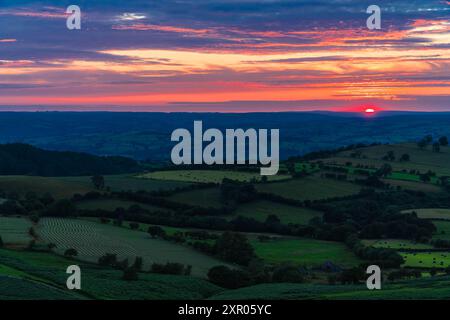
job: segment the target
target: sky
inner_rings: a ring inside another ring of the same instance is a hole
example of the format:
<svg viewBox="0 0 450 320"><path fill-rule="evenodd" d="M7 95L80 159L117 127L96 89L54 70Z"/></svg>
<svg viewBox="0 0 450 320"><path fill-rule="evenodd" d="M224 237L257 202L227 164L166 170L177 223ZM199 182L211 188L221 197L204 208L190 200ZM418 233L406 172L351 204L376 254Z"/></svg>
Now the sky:
<svg viewBox="0 0 450 320"><path fill-rule="evenodd" d="M0 110L26 110L193 111L229 112L326 110L331 111L360 111L370 107L379 110L450 111L450 1L436 0L356 0L69 0L30 1L26 0L0 0ZM381 30L369 30L366 25L368 5L377 4L382 9ZM79 5L82 13L81 30L68 30L66 8L70 5Z"/></svg>

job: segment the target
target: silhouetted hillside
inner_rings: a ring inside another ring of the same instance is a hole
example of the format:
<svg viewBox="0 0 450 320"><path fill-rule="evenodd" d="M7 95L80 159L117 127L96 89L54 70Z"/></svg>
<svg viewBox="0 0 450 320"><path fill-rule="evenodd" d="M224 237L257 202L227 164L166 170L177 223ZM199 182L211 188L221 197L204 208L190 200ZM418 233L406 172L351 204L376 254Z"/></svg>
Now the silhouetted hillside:
<svg viewBox="0 0 450 320"><path fill-rule="evenodd" d="M0 145L0 175L28 175L51 176L75 176L99 174L115 174L131 172L138 170L139 166L137 162L131 159L123 157L101 157L92 155L85 153L50 151L41 149L25 144L16 143Z"/></svg>

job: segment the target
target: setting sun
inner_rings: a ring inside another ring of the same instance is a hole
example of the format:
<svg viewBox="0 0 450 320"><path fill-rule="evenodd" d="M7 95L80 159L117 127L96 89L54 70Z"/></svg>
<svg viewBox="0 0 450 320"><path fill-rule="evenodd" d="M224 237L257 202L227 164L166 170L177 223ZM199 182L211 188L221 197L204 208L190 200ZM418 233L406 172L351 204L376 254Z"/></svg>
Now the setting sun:
<svg viewBox="0 0 450 320"><path fill-rule="evenodd" d="M375 109L371 108L367 108L366 110L365 108L365 113L367 114L371 114L375 113Z"/></svg>

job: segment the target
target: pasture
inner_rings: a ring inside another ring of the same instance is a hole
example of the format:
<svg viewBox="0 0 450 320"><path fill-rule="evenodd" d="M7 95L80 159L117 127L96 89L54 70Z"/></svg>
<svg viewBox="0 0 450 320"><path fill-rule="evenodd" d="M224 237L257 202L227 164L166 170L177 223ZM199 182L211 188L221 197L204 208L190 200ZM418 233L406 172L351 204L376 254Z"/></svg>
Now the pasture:
<svg viewBox="0 0 450 320"><path fill-rule="evenodd" d="M439 239L446 240L450 240L450 221L441 221L435 220L433 222L437 229L437 231L433 237L433 239Z"/></svg>
<svg viewBox="0 0 450 320"><path fill-rule="evenodd" d="M342 267L350 267L358 265L361 261L342 243L309 239L297 239L281 238L262 242L253 239L250 241L255 250L256 255L264 260L268 263L275 264L286 262L291 262L303 266L319 266L329 261Z"/></svg>
<svg viewBox="0 0 450 320"><path fill-rule="evenodd" d="M415 253L401 253L401 255L405 260L404 267L410 267L433 268L446 268L450 266L450 252L419 252Z"/></svg>
<svg viewBox="0 0 450 320"><path fill-rule="evenodd" d="M233 180L245 182L260 181L262 177L259 172L236 171L226 170L173 170L169 171L157 171L140 175L138 177L145 179L152 179L166 181L176 181L196 183L221 183L225 177L226 178ZM289 179L290 175L282 175L268 176L268 181L276 181Z"/></svg>
<svg viewBox="0 0 450 320"><path fill-rule="evenodd" d="M421 208L423 209L419 209L405 210L401 212L403 213L407 213L416 212L418 217L424 219L439 219L450 220L450 209L436 208Z"/></svg>
<svg viewBox="0 0 450 320"><path fill-rule="evenodd" d="M386 179L381 179L383 182L388 184L393 187L401 187L401 189L407 190L420 191L430 193L435 193L442 192L442 189L438 185L427 183L413 181L401 180L393 180L390 175L390 178Z"/></svg>
<svg viewBox="0 0 450 320"><path fill-rule="evenodd" d="M368 246L371 246L377 248L385 248L399 250L427 250L435 248L432 245L420 243L413 242L408 240L388 239L383 239L381 240L363 240L363 243Z"/></svg>
<svg viewBox="0 0 450 320"><path fill-rule="evenodd" d="M54 243L57 245L56 252L63 254L68 248L75 248L78 252L78 258L84 261L97 262L99 257L107 253L117 254L119 259L129 259L130 264L134 261L135 257L142 257L144 261L144 267L148 269L152 263L159 263L176 262L188 265L192 265L192 275L204 277L210 268L224 263L216 259L198 252L188 247L176 244L166 241L152 238L146 233L94 222L85 220L46 218L40 220L37 231L41 239L47 243Z"/></svg>
<svg viewBox="0 0 450 320"><path fill-rule="evenodd" d="M65 198L71 198L75 193L84 194L90 191L96 191L91 181L91 177L86 176L80 177L50 177L28 176L0 176L0 190L4 190L10 192L15 192L21 195L31 192L41 195L48 192L54 197L58 199ZM105 178L105 186L110 188L113 191L125 191L130 190L134 191L143 190L149 191L168 190L188 185L188 183L168 181L160 181L144 179L139 179L132 175L108 175L103 177Z"/></svg>
<svg viewBox="0 0 450 320"><path fill-rule="evenodd" d="M334 157L328 159L324 159L325 163L344 165L348 162L352 162L353 166L360 164L366 166L377 168L381 167L384 163L388 163L392 166L393 170L399 172L403 170L417 170L424 173L430 170L437 173L438 176L443 175L450 175L450 168L447 163L450 163L450 147L441 147L441 151L438 153L432 151L430 146L422 150L414 143L402 143L404 144L386 145L381 145L362 148L358 149L362 156L357 158L351 156L356 150L345 151L338 154ZM387 161L382 159L389 151L393 151L396 157L396 161ZM410 155L410 161L401 162L397 160L404 154Z"/></svg>
<svg viewBox="0 0 450 320"><path fill-rule="evenodd" d="M26 246L32 238L28 233L29 229L32 225L30 220L24 218L14 217L0 217L0 235L5 245L10 246Z"/></svg>
<svg viewBox="0 0 450 320"><path fill-rule="evenodd" d="M256 186L257 190L261 192L270 193L291 199L303 201L306 200L317 200L330 198L347 196L359 193L361 187L355 184L348 182L322 178L315 176L308 176L308 177L275 183L259 184Z"/></svg>
<svg viewBox="0 0 450 320"><path fill-rule="evenodd" d="M305 225L313 218L322 216L322 212L315 211L310 209L291 206L284 204L264 200L257 201L245 204L239 205L232 218L239 216L242 216L248 218L252 218L263 223L269 215L276 215L280 219L283 224L289 224L289 223Z"/></svg>

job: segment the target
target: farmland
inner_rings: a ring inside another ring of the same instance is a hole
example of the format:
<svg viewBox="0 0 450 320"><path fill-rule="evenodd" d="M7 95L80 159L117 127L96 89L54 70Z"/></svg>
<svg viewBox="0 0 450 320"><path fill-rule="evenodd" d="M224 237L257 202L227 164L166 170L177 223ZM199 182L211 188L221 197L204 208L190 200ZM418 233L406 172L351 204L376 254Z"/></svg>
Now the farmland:
<svg viewBox="0 0 450 320"><path fill-rule="evenodd" d="M375 247L376 248L387 248L397 250L426 250L433 249L433 246L432 246L428 244L417 243L410 241L406 240L388 239L384 239L382 240L365 240L363 241L366 245Z"/></svg>
<svg viewBox="0 0 450 320"><path fill-rule="evenodd" d="M437 239L450 240L450 221L433 221L434 225L437 227L437 231L433 237L433 239Z"/></svg>
<svg viewBox="0 0 450 320"><path fill-rule="evenodd" d="M143 232L129 230L112 226L84 220L77 220L45 218L39 224L37 231L42 240L48 243L56 243L56 252L63 254L68 248L75 248L78 252L78 257L82 260L93 262L97 262L99 257L107 253L117 254L119 259L129 259L131 263L135 257L139 256L143 258L145 267L148 268L153 263L160 263L175 262L182 263L186 265L192 265L192 274L198 276L205 276L208 270L213 266L223 264L223 262L197 252L187 247L175 244L159 239L153 239L147 234Z"/></svg>
<svg viewBox="0 0 450 320"><path fill-rule="evenodd" d="M29 228L31 227L31 223L28 219L13 217L0 217L0 236L5 244L9 246L24 246L28 244L31 239L31 237L28 233Z"/></svg>
<svg viewBox="0 0 450 320"><path fill-rule="evenodd" d="M261 175L257 172L236 171L220 170L174 170L170 171L157 171L138 176L143 179L151 179L167 181L179 181L183 182L206 183L221 183L224 178L239 181L257 181L261 180ZM268 180L271 181L285 180L291 177L287 175L277 175L275 176L268 176Z"/></svg>
<svg viewBox="0 0 450 320"><path fill-rule="evenodd" d="M57 299L181 299L202 299L221 291L221 289L199 278L193 277L141 273L139 280L128 282L121 279L121 271L112 269L103 269L91 264L78 263L83 271L83 290L79 292L69 292L65 290L66 268L74 261L50 253L19 251L0 250L0 265L8 265L11 270L22 270L13 277L2 275L2 269L0 269L0 299L6 299L9 292L10 299L42 299L46 300Z"/></svg>
<svg viewBox="0 0 450 320"><path fill-rule="evenodd" d="M280 219L282 223L292 223L306 225L313 218L319 217L323 216L320 212L305 208L296 207L264 200L261 200L256 202L240 205L232 217L241 216L254 219L258 221L264 222L269 215L276 215Z"/></svg>
<svg viewBox="0 0 450 320"><path fill-rule="evenodd" d="M277 195L296 200L314 200L347 196L356 194L360 191L361 187L355 184L348 182L334 180L315 177L306 177L306 178L274 183L261 184L257 185L258 191Z"/></svg>
<svg viewBox="0 0 450 320"><path fill-rule="evenodd" d="M49 177L27 176L0 176L0 190L6 190L9 192L16 192L23 195L27 192L33 192L40 195L47 192L56 198L67 198L72 197L75 193L84 194L95 189L91 181L91 177ZM113 175L109 176L105 176L105 185L113 191L130 190L144 190L148 191L167 190L188 185L188 183L167 181L159 181L147 179L141 179L137 178L132 175Z"/></svg>
<svg viewBox="0 0 450 320"><path fill-rule="evenodd" d="M286 283L278 284L262 284L236 290L230 290L218 293L211 299L224 300L301 300L305 299L334 300L397 300L414 299L418 300L423 299L447 299L450 294L450 277L429 278L425 278L384 285L382 290L367 290L366 286L362 285L339 285L329 286L325 285L295 284Z"/></svg>
<svg viewBox="0 0 450 320"><path fill-rule="evenodd" d="M450 209L430 208L425 208L423 209L405 210L404 213L416 212L419 218L428 219L439 219L450 220Z"/></svg>
<svg viewBox="0 0 450 320"><path fill-rule="evenodd" d="M150 211L170 211L169 209L156 206L143 204L136 202L117 199L97 199L95 200L85 200L77 203L77 206L79 209L92 210L100 209L113 211L118 208L124 208L126 209L134 205L138 205L143 208Z"/></svg>
<svg viewBox="0 0 450 320"><path fill-rule="evenodd" d="M450 252L419 252L415 253L402 253L402 255L405 260L404 266L409 267L434 268L445 268L450 266Z"/></svg>
<svg viewBox="0 0 450 320"><path fill-rule="evenodd" d="M417 170L421 172L426 172L430 170L435 172L439 175L450 175L450 168L447 166L450 161L450 147L442 147L440 153L432 152L430 146L426 149L419 149L415 143L403 143L405 144L387 145L381 145L364 148L359 149L361 156L357 158L350 156L354 151L347 151L339 153L338 155L329 159L326 159L326 163L331 163L343 165L348 162L352 162L353 166L361 165L376 168L380 167L387 162L381 158L392 150L397 157L397 159L403 154L408 154L410 157L410 161L405 162L395 161L388 162L392 165L394 171L411 170Z"/></svg>
<svg viewBox="0 0 450 320"><path fill-rule="evenodd" d="M256 240L252 240L252 245L254 246L257 256L269 263L275 263L290 262L305 266L319 266L326 262L330 262L345 267L357 266L361 261L341 243L308 239L287 239L283 238L260 242Z"/></svg>

